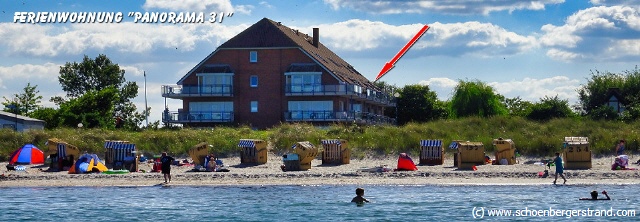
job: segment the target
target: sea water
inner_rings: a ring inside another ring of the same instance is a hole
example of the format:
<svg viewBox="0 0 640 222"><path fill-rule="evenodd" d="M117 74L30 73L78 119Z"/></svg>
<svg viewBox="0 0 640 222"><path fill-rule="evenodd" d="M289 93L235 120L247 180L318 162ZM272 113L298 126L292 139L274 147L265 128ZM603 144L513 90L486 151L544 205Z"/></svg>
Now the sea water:
<svg viewBox="0 0 640 222"><path fill-rule="evenodd" d="M320 186L187 186L117 187L48 187L0 188L0 221L464 221L484 219L492 219L516 221L584 220L593 221L640 221L640 185L451 185L404 186L400 185L364 185L365 196L371 202L359 205L349 201L355 196L355 185L324 185ZM613 200L609 201L579 201L579 197L589 197L589 191L606 189Z"/></svg>

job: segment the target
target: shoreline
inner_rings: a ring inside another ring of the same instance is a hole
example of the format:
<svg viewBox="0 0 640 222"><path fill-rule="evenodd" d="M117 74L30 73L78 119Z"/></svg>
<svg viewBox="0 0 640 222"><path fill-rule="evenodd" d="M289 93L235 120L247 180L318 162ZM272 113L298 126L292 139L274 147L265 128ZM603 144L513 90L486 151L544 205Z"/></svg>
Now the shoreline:
<svg viewBox="0 0 640 222"><path fill-rule="evenodd" d="M552 185L554 168L552 167L547 178L539 178L538 173L548 168L528 163L533 160L521 159L521 164L511 165L480 165L477 171L456 170L451 159L446 159L444 165L430 166L418 166L418 171L370 172L365 171L385 165L393 169L397 163L397 159L393 157L352 160L350 164L336 165L322 165L320 160L313 160L311 170L283 172L279 169L282 163L279 157L271 156L266 164L258 165L241 165L238 157L222 158L230 172L190 172L194 166L172 166L172 186L271 186L286 185L290 186L335 185L475 185ZM162 173L150 172L152 163L140 163L140 169L147 171L113 175L103 174L69 174L65 172L45 172L46 167L32 165L25 171L6 171L3 166L8 163L0 163L3 168L0 172L0 188L11 187L139 187L160 185L164 181ZM640 184L640 170L622 170L614 171L610 169L610 157L593 159L593 168L588 170L564 170L568 181L566 185L623 185ZM562 184L562 178L557 181Z"/></svg>

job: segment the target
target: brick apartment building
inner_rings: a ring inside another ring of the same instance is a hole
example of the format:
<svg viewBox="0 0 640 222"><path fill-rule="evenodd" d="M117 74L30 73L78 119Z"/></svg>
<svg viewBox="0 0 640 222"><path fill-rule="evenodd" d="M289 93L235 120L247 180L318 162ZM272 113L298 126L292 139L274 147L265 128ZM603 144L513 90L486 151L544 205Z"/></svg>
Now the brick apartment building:
<svg viewBox="0 0 640 222"><path fill-rule="evenodd" d="M319 42L319 29L314 28L311 36L285 26L280 23L264 18L258 22L221 45L180 79L176 85L162 85L162 96L166 99L181 99L184 107L174 110L165 109L162 121L169 124L182 124L186 127L208 127L222 124L231 125L247 124L255 128L266 128L285 122L310 122L317 125L323 125L335 122L355 122L361 124L378 124L393 123L393 119L383 116L384 109L395 105L388 93L381 92L367 79L345 61Z"/></svg>

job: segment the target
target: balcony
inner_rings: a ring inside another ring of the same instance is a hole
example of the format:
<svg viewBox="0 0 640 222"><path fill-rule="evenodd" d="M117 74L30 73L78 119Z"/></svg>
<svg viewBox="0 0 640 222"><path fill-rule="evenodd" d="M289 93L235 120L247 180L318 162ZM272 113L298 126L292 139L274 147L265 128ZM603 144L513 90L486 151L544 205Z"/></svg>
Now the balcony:
<svg viewBox="0 0 640 222"><path fill-rule="evenodd" d="M395 118L390 118L385 116L366 112L342 111L309 111L295 110L293 111L288 111L284 113L285 119L286 121L297 122L301 121L314 122L354 122L364 124L395 124Z"/></svg>
<svg viewBox="0 0 640 222"><path fill-rule="evenodd" d="M173 98L196 97L233 97L233 84L213 84L211 85L165 85L161 86L162 97Z"/></svg>
<svg viewBox="0 0 640 222"><path fill-rule="evenodd" d="M215 111L205 112L173 112L165 111L162 118L162 122L167 123L191 123L195 122L216 123L225 123L234 121L234 113L232 112Z"/></svg>
<svg viewBox="0 0 640 222"><path fill-rule="evenodd" d="M289 84L285 86L285 96L335 96L333 95L341 96L347 96L354 99L376 103L382 105L392 106L394 99L392 96L382 92L364 88L360 86L351 84L330 85L314 84Z"/></svg>

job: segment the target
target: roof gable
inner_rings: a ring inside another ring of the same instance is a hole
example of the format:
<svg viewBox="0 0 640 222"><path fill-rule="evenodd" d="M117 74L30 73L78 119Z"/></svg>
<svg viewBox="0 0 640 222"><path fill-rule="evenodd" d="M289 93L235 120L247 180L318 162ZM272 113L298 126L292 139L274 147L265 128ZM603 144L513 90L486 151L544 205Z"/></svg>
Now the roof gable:
<svg viewBox="0 0 640 222"><path fill-rule="evenodd" d="M224 49L251 48L299 48L306 54L314 60L332 75L342 82L358 85L373 89L377 89L377 87L360 73L352 66L321 43L319 42L316 48L313 43L313 37L294 29L288 27L267 18L264 18L221 45L206 58L184 76L178 83L179 84L219 50Z"/></svg>

